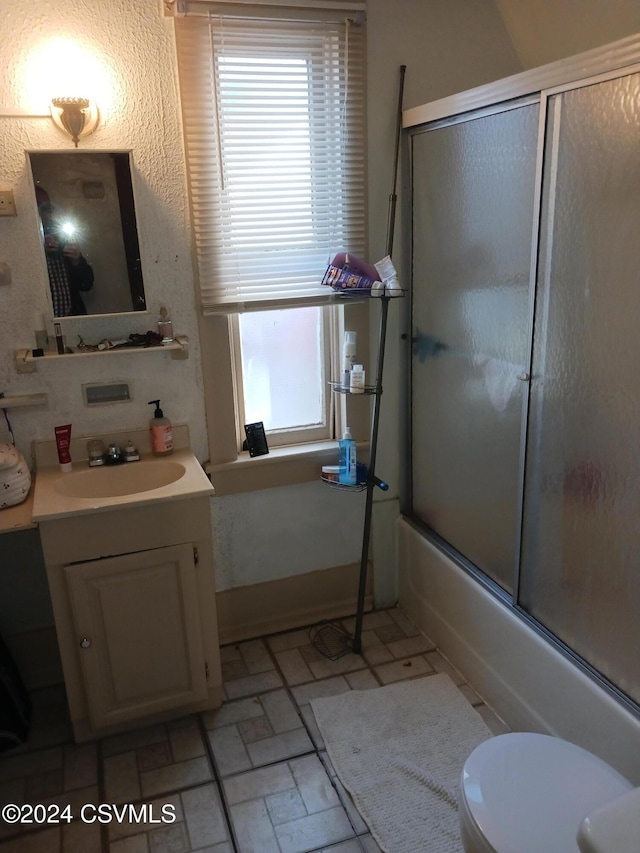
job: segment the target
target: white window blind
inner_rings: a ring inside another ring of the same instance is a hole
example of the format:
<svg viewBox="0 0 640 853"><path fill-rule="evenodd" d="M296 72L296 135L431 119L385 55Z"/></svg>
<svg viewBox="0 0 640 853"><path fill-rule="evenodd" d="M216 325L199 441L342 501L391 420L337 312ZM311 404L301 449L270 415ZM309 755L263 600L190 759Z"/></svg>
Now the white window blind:
<svg viewBox="0 0 640 853"><path fill-rule="evenodd" d="M182 18L175 21L185 141L202 306L204 314L319 303L331 296L331 290L320 285L327 265L335 252L348 250L363 257L365 248L364 59L364 27L351 21L291 21L211 15L207 18Z"/></svg>

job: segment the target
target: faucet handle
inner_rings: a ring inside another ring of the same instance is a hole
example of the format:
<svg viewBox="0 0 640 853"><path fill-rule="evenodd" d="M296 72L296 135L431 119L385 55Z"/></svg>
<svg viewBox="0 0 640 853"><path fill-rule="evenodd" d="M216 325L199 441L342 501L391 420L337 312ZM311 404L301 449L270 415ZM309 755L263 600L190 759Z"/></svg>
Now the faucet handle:
<svg viewBox="0 0 640 853"><path fill-rule="evenodd" d="M104 464L104 447L102 441L94 439L87 442L87 448L89 464L91 466L98 466Z"/></svg>
<svg viewBox="0 0 640 853"><path fill-rule="evenodd" d="M139 452L137 449L130 440L129 440L124 448L124 461L127 462L140 461L140 456Z"/></svg>

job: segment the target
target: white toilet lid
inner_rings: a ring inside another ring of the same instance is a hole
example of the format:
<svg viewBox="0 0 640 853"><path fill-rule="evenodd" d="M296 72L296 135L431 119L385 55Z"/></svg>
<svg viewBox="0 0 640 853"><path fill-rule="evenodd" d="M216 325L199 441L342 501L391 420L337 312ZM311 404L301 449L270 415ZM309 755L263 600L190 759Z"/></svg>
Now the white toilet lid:
<svg viewBox="0 0 640 853"><path fill-rule="evenodd" d="M575 745L555 737L532 733L511 733L492 738L479 745L467 759L462 774L462 794L469 814L484 838L499 853L571 853L578 850L576 836L581 820L595 808L631 789L631 783L599 758Z"/></svg>

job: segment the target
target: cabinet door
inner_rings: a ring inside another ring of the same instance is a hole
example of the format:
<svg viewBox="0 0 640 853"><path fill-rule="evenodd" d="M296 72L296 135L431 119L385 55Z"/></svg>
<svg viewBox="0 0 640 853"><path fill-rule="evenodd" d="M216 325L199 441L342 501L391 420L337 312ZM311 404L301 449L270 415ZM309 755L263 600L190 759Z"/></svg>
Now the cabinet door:
<svg viewBox="0 0 640 853"><path fill-rule="evenodd" d="M196 568L192 545L185 544L70 565L65 568L92 726L97 729L199 701L206 697L206 677L198 607Z"/></svg>

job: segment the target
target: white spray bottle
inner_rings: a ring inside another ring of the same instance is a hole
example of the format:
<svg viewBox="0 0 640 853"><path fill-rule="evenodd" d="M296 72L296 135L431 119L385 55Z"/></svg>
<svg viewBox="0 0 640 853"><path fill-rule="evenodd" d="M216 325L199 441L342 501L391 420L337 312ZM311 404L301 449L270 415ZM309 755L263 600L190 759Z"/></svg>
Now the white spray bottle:
<svg viewBox="0 0 640 853"><path fill-rule="evenodd" d="M344 388L349 388L350 382L350 375L352 368L356 361L356 343L357 333L354 331L345 331L343 349L342 375L341 384Z"/></svg>

